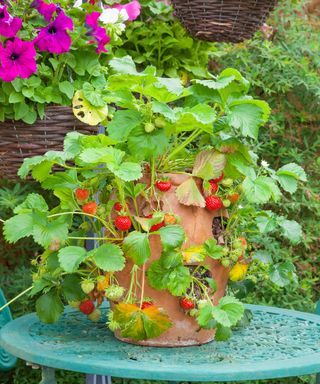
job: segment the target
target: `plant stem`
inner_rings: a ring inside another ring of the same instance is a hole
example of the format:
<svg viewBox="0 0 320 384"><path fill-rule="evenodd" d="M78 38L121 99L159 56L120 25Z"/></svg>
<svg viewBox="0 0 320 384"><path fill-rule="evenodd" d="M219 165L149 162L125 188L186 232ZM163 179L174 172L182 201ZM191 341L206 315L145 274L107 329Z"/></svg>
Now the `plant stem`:
<svg viewBox="0 0 320 384"><path fill-rule="evenodd" d="M121 238L117 238L101 237L76 237L70 236L67 238L77 240L102 240L115 241L122 240Z"/></svg>
<svg viewBox="0 0 320 384"><path fill-rule="evenodd" d="M49 215L48 214L48 218L58 217L61 216L66 215L70 215L77 214L86 216L97 219L98 220L105 226L107 227L108 225L104 220L97 216L90 214L87 213L74 211L75 212L65 212Z"/></svg>
<svg viewBox="0 0 320 384"><path fill-rule="evenodd" d="M140 310L142 307L144 295L145 285L145 272L146 266L147 265L143 264L142 271L142 280L141 291L140 306Z"/></svg>
<svg viewBox="0 0 320 384"><path fill-rule="evenodd" d="M200 128L197 128L188 138L171 152L167 158L167 161L171 159L178 153L182 150L189 144L198 137L201 132L202 132Z"/></svg>
<svg viewBox="0 0 320 384"><path fill-rule="evenodd" d="M28 288L15 297L0 308L0 312L2 311L6 308L11 304L31 290L33 289L33 286L32 286Z"/></svg>

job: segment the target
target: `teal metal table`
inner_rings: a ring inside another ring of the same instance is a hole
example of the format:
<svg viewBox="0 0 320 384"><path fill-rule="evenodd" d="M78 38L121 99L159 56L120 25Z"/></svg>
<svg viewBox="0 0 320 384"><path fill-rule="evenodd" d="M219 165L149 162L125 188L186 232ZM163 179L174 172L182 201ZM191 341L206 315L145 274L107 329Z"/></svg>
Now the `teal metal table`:
<svg viewBox="0 0 320 384"><path fill-rule="evenodd" d="M266 379L297 376L320 372L320 316L311 314L270 307L248 305L255 315L249 327L234 332L233 338L226 342L214 342L198 347L176 348L155 348L135 346L119 342L106 327L104 321L94 324L90 322L79 312L68 308L59 322L52 325L45 325L40 322L35 314L26 315L5 325L0 334L0 346L13 355L29 362L43 367L43 384L55 384L54 369L70 370L87 374L105 375L126 378L157 380L186 381L238 381L254 379Z"/></svg>

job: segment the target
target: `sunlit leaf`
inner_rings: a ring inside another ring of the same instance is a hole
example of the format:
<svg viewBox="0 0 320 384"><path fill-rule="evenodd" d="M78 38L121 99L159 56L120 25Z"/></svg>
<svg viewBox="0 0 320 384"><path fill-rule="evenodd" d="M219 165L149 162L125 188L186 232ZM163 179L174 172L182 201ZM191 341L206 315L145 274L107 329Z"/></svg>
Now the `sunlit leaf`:
<svg viewBox="0 0 320 384"><path fill-rule="evenodd" d="M137 305L121 303L116 305L113 311L113 320L119 324L122 337L129 338L135 340L143 340L158 337L172 326L172 324L168 316L164 312L159 310L155 305L142 310Z"/></svg>

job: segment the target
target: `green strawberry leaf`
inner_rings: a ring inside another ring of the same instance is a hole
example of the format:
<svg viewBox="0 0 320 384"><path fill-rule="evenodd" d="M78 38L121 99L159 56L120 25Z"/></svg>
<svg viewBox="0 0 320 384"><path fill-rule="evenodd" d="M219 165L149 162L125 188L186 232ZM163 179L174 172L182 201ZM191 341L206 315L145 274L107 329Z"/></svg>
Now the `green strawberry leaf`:
<svg viewBox="0 0 320 384"><path fill-rule="evenodd" d="M298 182L299 181L305 181L307 180L305 170L304 172L303 168L298 165L294 163L289 163L280 168L276 173L277 179L283 189L291 194L295 192L297 190Z"/></svg>
<svg viewBox="0 0 320 384"><path fill-rule="evenodd" d="M297 283L297 277L295 272L296 270L294 264L289 261L285 262L271 265L269 272L270 278L271 281L275 284L280 287L283 287L293 282Z"/></svg>
<svg viewBox="0 0 320 384"><path fill-rule="evenodd" d="M116 111L112 120L107 126L107 128L110 138L120 141L125 141L128 137L133 129L141 124L143 120L143 117L140 112L135 110L131 109L129 110L118 110Z"/></svg>
<svg viewBox="0 0 320 384"><path fill-rule="evenodd" d="M171 269L168 275L167 288L172 295L175 296L181 296L185 294L191 283L191 279L190 272L188 268L182 265L175 268Z"/></svg>
<svg viewBox="0 0 320 384"><path fill-rule="evenodd" d="M176 296L180 296L185 294L191 283L191 278L189 269L183 265L179 265L176 267L168 269L163 266L161 260L155 260L148 269L147 274L149 284L155 289L160 290L168 289L172 295Z"/></svg>
<svg viewBox="0 0 320 384"><path fill-rule="evenodd" d="M33 230L32 234L35 241L36 242L44 247L48 247L52 242L58 240L61 244L66 240L68 236L68 232L69 224L66 217L61 217L55 220L49 221L46 216L42 216L38 215L36 217L34 216Z"/></svg>
<svg viewBox="0 0 320 384"><path fill-rule="evenodd" d="M240 130L243 136L248 136L257 139L259 131L259 127L267 121L269 117L270 113L270 108L266 102L259 100L247 99L242 100L237 100L232 102L229 106L230 113L227 115L229 123L235 129Z"/></svg>
<svg viewBox="0 0 320 384"><path fill-rule="evenodd" d="M67 275L63 280L61 284L61 290L64 297L66 301L81 301L85 296L81 288L81 277L75 274L70 274L72 275Z"/></svg>
<svg viewBox="0 0 320 384"><path fill-rule="evenodd" d="M4 235L6 240L10 243L15 243L19 240L25 237L32 235L33 231L33 214L21 214L14 216L4 222Z"/></svg>
<svg viewBox="0 0 320 384"><path fill-rule="evenodd" d="M152 287L157 290L163 290L167 288L167 276L168 272L166 268L161 264L160 260L157 260L152 263L148 269L147 273L148 281L151 286Z"/></svg>
<svg viewBox="0 0 320 384"><path fill-rule="evenodd" d="M161 266L167 269L175 268L181 265L183 265L183 257L182 253L171 250L172 251L162 252L160 259L159 258Z"/></svg>
<svg viewBox="0 0 320 384"><path fill-rule="evenodd" d="M232 332L231 328L223 326L220 324L218 324L217 327L215 335L215 340L218 341L226 341L232 336Z"/></svg>
<svg viewBox="0 0 320 384"><path fill-rule="evenodd" d="M121 248L114 244L108 243L94 249L88 253L88 257L90 257L97 267L107 272L112 272L119 271L123 269L125 264L125 259Z"/></svg>
<svg viewBox="0 0 320 384"><path fill-rule="evenodd" d="M87 258L87 252L84 248L77 246L69 246L59 250L58 255L59 262L62 269L68 273L72 273L78 270L80 264Z"/></svg>
<svg viewBox="0 0 320 384"><path fill-rule="evenodd" d="M302 239L302 234L303 236L301 225L294 220L288 220L283 217L278 217L277 220L278 225L282 228L283 236L290 240L291 244L298 244Z"/></svg>
<svg viewBox="0 0 320 384"><path fill-rule="evenodd" d="M187 107L182 110L180 108L176 113L176 119L175 126L176 132L193 131L195 126L200 128L206 132L211 134L213 130L213 123L216 119L216 112L209 106L205 104L199 104L195 106L190 108Z"/></svg>
<svg viewBox="0 0 320 384"><path fill-rule="evenodd" d="M270 186L270 179L264 176L260 176L255 179L248 177L247 176L242 185L243 185L243 191L248 201L252 203L265 203L269 201L272 196L273 192Z"/></svg>
<svg viewBox="0 0 320 384"><path fill-rule="evenodd" d="M42 212L47 212L49 208L44 198L40 195L35 193L30 193L27 197L25 201L19 205L15 207L14 212L15 214L30 213L35 209Z"/></svg>
<svg viewBox="0 0 320 384"><path fill-rule="evenodd" d="M64 306L58 293L56 290L50 290L49 292L41 296L36 302L36 310L37 314L42 322L49 324L56 322L60 317L64 310Z"/></svg>
<svg viewBox="0 0 320 384"><path fill-rule="evenodd" d="M118 165L114 163L108 163L107 166L111 172L112 172L118 177L124 181L132 181L140 179L142 176L142 172L141 165L137 163L129 162L123 162L122 164Z"/></svg>
<svg viewBox="0 0 320 384"><path fill-rule="evenodd" d="M137 231L133 231L124 239L123 244L123 250L125 254L133 260L135 264L139 265L143 265L147 261L151 255L151 251L150 246L148 235L147 233L142 233Z"/></svg>
<svg viewBox="0 0 320 384"><path fill-rule="evenodd" d="M164 251L166 251L181 247L183 244L185 240L185 232L182 226L178 225L168 225L159 229L159 232L162 246Z"/></svg>
<svg viewBox="0 0 320 384"><path fill-rule="evenodd" d="M204 244L204 248L207 255L213 259L221 259L223 256L223 247L219 245L217 245L217 241L216 240L212 238L213 239L208 239Z"/></svg>
<svg viewBox="0 0 320 384"><path fill-rule="evenodd" d="M164 153L168 147L169 141L163 129L157 129L149 133L146 133L143 127L138 126L133 129L128 139L128 147L130 151L136 158L141 160L148 159L158 156Z"/></svg>
<svg viewBox="0 0 320 384"><path fill-rule="evenodd" d="M233 297L229 296L224 296L219 302L218 307L220 308L227 313L228 318L232 326L236 325L237 323L242 317L244 313L244 305L237 299Z"/></svg>

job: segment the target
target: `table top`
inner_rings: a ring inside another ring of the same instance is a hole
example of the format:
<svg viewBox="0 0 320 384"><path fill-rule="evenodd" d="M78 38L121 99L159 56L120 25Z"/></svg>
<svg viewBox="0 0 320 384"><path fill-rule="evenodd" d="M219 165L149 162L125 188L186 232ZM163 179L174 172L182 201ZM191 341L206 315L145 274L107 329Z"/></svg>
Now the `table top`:
<svg viewBox="0 0 320 384"><path fill-rule="evenodd" d="M246 307L253 311L254 318L248 327L235 331L231 339L225 342L212 342L203 346L178 348L158 348L135 346L118 341L106 327L105 320L95 324L86 319L80 312L67 308L59 323L51 325L42 324L35 314L26 315L7 324L0 333L0 345L10 353L26 361L45 366L91 374L109 375L117 377L156 380L189 381L232 381L295 376L320 372L320 316L306 313L270 307L249 305Z"/></svg>

